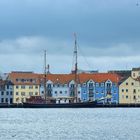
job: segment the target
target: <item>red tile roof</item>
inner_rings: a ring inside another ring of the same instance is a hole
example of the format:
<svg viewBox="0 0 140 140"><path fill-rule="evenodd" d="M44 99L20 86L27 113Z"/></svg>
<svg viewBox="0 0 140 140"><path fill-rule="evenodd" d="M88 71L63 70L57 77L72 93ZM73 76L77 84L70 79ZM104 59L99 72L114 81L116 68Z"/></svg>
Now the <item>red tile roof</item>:
<svg viewBox="0 0 140 140"><path fill-rule="evenodd" d="M13 84L18 85L36 85L40 84L40 80L39 79L40 75L35 73L30 73L24 72L26 73L22 72L11 72L8 77L12 82ZM24 81L20 81L23 79L27 80L23 82Z"/></svg>
<svg viewBox="0 0 140 140"><path fill-rule="evenodd" d="M77 78L79 82L79 83L83 83L88 81L90 80L94 80L92 81L97 82L101 83L99 82L104 82L108 80L112 80L110 81L117 83L120 81L120 76L116 74L103 73L93 74L88 74L82 73L84 74L79 74L78 73ZM46 78L48 79L46 80L50 80L54 83L61 83L63 84L68 83L73 80L75 79L75 75L73 74L48 74ZM43 78L43 75L40 76Z"/></svg>
<svg viewBox="0 0 140 140"><path fill-rule="evenodd" d="M28 73L19 73L13 72L15 73L10 73L9 75L9 79L11 79L11 81L15 84L20 85L25 84L29 85L40 84L41 80L43 83L44 79L44 74ZM79 83L83 83L89 81L89 80L93 80L95 82L104 82L108 80L112 80L110 81L117 83L120 81L120 76L116 74L107 73L103 73L91 74L81 73L83 74L79 74L77 75L78 81ZM52 81L54 83L66 84L75 79L75 75L73 74L47 74L47 75L46 79ZM15 79L29 79L29 81L23 81L25 82L18 81ZM35 79L36 81L35 83L31 82L30 79Z"/></svg>

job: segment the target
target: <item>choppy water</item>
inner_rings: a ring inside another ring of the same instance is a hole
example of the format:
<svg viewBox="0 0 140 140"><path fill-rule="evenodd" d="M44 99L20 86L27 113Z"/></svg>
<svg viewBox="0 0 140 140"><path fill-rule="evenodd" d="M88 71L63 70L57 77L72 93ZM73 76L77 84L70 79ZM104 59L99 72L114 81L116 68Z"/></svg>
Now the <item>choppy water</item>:
<svg viewBox="0 0 140 140"><path fill-rule="evenodd" d="M140 140L140 108L116 108L112 109L108 109L0 109L0 140L97 140Z"/></svg>

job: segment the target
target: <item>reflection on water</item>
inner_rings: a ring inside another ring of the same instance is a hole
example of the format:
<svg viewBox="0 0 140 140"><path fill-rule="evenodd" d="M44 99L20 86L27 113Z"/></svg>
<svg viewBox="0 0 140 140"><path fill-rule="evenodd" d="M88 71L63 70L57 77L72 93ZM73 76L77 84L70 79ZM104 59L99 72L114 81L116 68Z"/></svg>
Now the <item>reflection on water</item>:
<svg viewBox="0 0 140 140"><path fill-rule="evenodd" d="M105 109L100 109L0 109L0 140L97 140L95 139L102 140L139 140L140 126L140 108L116 108L112 109L112 108Z"/></svg>

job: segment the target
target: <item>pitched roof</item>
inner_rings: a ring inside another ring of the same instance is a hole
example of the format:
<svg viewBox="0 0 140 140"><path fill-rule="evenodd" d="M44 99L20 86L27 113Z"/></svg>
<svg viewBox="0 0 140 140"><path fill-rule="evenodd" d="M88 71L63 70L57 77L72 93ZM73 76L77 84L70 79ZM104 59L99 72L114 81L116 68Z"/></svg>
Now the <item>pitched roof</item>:
<svg viewBox="0 0 140 140"><path fill-rule="evenodd" d="M13 84L18 85L26 85L24 84L29 85L36 85L40 84L39 78L40 74L33 73L29 72L13 72L9 73L8 79L10 79L11 80Z"/></svg>
<svg viewBox="0 0 140 140"><path fill-rule="evenodd" d="M43 83L45 75L43 74L32 73L16 72L12 72L9 74L9 78L14 84L19 85L23 85L21 84L26 85L24 84L29 85L40 84L41 81ZM82 83L86 82L90 80L93 80L95 82L104 82L108 80L112 80L110 81L117 83L120 81L120 76L116 74L108 73L100 73L92 74L82 73L77 75L78 83ZM52 81L53 83L66 84L75 79L75 75L73 74L47 74L46 77L46 79Z"/></svg>
<svg viewBox="0 0 140 140"><path fill-rule="evenodd" d="M140 71L140 67L136 68L132 68L132 71Z"/></svg>
<svg viewBox="0 0 140 140"><path fill-rule="evenodd" d="M89 81L89 80L93 80L95 82L104 82L108 80L112 80L110 81L117 83L120 81L120 76L116 74L104 73L89 74L85 73L82 73L77 75L78 81L79 83L83 83ZM75 75L73 74L47 74L47 80L50 80L54 83L59 83L64 84L68 83L73 80L75 79ZM41 76L43 79L43 74Z"/></svg>

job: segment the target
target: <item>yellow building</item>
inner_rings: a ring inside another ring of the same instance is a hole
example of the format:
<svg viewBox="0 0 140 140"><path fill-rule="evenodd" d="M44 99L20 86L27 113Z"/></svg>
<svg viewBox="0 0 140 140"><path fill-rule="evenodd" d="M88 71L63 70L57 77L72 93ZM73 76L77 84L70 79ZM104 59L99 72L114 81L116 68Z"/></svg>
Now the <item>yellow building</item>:
<svg viewBox="0 0 140 140"><path fill-rule="evenodd" d="M30 98L29 97L34 95L35 96L41 95L40 94L40 89L39 74L37 74L30 72L13 72L9 74L9 78L12 82L14 84L13 91L13 103L19 103L26 102L26 98Z"/></svg>
<svg viewBox="0 0 140 140"><path fill-rule="evenodd" d="M139 78L140 72L140 68L136 68L138 69L132 69L131 76L129 77L120 84L119 89L119 103L122 104L135 104L140 103L140 76Z"/></svg>

